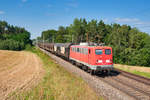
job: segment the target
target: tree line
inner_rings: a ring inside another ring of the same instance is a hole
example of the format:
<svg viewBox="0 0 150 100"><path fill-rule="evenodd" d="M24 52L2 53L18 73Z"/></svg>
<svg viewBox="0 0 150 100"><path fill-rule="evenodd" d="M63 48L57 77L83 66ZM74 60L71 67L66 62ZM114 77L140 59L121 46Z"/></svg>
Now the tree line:
<svg viewBox="0 0 150 100"><path fill-rule="evenodd" d="M116 23L110 24L105 24L101 19L100 21L94 20L88 21L85 19L79 18L81 19L76 18L71 25L65 27L63 26L59 26L58 30L53 30L55 29L50 30L46 30L42 32L41 37L36 38L40 41L44 40L44 42L52 42L59 43L74 42L72 43L86 42L105 43L105 45L110 46L113 48L114 62L116 63L132 65L146 66L150 66L150 35L144 32L139 31L136 27L132 28L131 26L127 25L121 25Z"/></svg>
<svg viewBox="0 0 150 100"><path fill-rule="evenodd" d="M32 41L31 43L30 37L30 33L26 30L23 28L11 25L10 25L5 21L0 21L0 49L7 50L21 50L25 49L26 45L31 45Z"/></svg>

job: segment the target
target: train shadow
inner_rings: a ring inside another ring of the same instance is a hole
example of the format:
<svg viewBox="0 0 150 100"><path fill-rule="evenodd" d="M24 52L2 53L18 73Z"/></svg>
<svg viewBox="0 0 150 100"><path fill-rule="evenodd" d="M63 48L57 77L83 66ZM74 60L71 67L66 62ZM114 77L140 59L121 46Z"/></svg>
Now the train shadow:
<svg viewBox="0 0 150 100"><path fill-rule="evenodd" d="M108 77L112 77L117 76L122 72L120 72L116 70L112 70L112 72L111 70L109 74L107 73L97 73L96 76L103 78Z"/></svg>

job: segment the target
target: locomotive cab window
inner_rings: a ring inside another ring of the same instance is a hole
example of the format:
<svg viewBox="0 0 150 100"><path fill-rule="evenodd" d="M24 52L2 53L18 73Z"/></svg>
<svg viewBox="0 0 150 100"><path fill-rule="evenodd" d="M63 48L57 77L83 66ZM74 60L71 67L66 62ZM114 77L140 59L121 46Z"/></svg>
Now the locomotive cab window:
<svg viewBox="0 0 150 100"><path fill-rule="evenodd" d="M109 49L105 49L105 53L106 55L110 55L111 54L111 50Z"/></svg>
<svg viewBox="0 0 150 100"><path fill-rule="evenodd" d="M96 49L95 52L96 55L101 55L103 53L102 50L103 49Z"/></svg>

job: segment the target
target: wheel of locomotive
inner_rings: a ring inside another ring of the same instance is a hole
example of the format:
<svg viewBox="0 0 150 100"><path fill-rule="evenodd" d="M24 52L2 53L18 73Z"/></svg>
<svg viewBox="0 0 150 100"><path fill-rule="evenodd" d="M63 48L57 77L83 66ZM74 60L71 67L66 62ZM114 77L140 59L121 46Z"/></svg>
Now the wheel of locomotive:
<svg viewBox="0 0 150 100"><path fill-rule="evenodd" d="M90 73L91 70L88 66L87 68L87 72Z"/></svg>
<svg viewBox="0 0 150 100"><path fill-rule="evenodd" d="M85 68L86 73L88 71L88 67L87 66L84 66Z"/></svg>
<svg viewBox="0 0 150 100"><path fill-rule="evenodd" d="M106 75L108 75L107 72L109 71L105 70L102 70L102 75L108 76Z"/></svg>
<svg viewBox="0 0 150 100"><path fill-rule="evenodd" d="M111 75L110 74L110 70L105 70L104 72L103 70L103 74L107 76Z"/></svg>
<svg viewBox="0 0 150 100"><path fill-rule="evenodd" d="M87 67L84 65L82 65L82 69L85 71L87 71Z"/></svg>
<svg viewBox="0 0 150 100"><path fill-rule="evenodd" d="M102 75L105 75L103 74L105 73L103 69L101 72Z"/></svg>
<svg viewBox="0 0 150 100"><path fill-rule="evenodd" d="M93 75L95 75L96 74L94 70L90 70L90 74Z"/></svg>
<svg viewBox="0 0 150 100"><path fill-rule="evenodd" d="M111 75L110 70L107 70L107 75Z"/></svg>
<svg viewBox="0 0 150 100"><path fill-rule="evenodd" d="M73 61L71 61L73 65L75 65L75 61L71 60Z"/></svg>

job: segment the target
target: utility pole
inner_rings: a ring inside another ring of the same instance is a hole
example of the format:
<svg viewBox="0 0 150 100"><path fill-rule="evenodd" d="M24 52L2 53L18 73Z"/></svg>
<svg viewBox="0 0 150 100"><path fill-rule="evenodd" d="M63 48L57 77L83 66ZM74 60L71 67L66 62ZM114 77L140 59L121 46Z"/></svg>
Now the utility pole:
<svg viewBox="0 0 150 100"><path fill-rule="evenodd" d="M38 41L36 37L36 47L38 45Z"/></svg>
<svg viewBox="0 0 150 100"><path fill-rule="evenodd" d="M43 35L43 47L44 45L44 33Z"/></svg>
<svg viewBox="0 0 150 100"><path fill-rule="evenodd" d="M86 42L89 42L88 33L87 31L87 35Z"/></svg>
<svg viewBox="0 0 150 100"><path fill-rule="evenodd" d="M72 33L72 44L74 40L73 41L74 37L73 39L74 35Z"/></svg>
<svg viewBox="0 0 150 100"><path fill-rule="evenodd" d="M54 38L55 38L53 34L53 44L54 42Z"/></svg>

